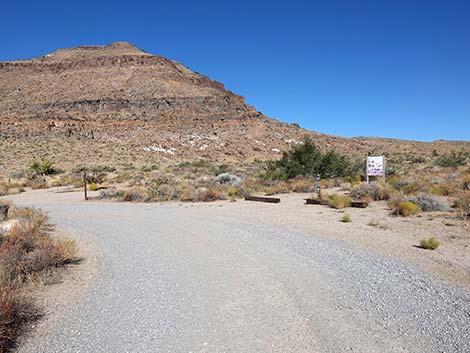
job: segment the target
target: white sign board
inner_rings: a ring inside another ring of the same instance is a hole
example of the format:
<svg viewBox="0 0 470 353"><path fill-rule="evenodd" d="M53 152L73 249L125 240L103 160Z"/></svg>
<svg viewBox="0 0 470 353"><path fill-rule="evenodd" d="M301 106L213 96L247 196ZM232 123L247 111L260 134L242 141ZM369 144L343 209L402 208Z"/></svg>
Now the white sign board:
<svg viewBox="0 0 470 353"><path fill-rule="evenodd" d="M368 156L367 159L367 176L384 176L385 174L384 156Z"/></svg>

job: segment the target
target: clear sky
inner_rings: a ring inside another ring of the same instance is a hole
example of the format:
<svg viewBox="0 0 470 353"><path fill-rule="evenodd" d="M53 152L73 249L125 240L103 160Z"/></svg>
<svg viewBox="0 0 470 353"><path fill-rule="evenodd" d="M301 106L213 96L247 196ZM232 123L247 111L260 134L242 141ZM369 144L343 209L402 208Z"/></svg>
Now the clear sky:
<svg viewBox="0 0 470 353"><path fill-rule="evenodd" d="M287 122L295 122L308 129L343 136L379 136L421 140L450 139L470 140L470 1L395 0L295 1L157 1L92 1L88 0L66 1L18 1L3 1L0 10L0 61L34 57L51 52L58 48L89 44L105 44L115 41L129 41L148 52L180 61L191 69L224 83L227 88L246 97L246 101L268 116Z"/></svg>

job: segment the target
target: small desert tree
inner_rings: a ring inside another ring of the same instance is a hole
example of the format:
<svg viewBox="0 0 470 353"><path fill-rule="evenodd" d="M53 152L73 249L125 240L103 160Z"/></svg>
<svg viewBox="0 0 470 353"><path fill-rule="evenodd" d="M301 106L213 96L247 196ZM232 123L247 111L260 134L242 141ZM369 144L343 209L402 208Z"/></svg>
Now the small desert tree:
<svg viewBox="0 0 470 353"><path fill-rule="evenodd" d="M334 150L324 153L320 151L309 137L306 136L302 144L292 147L289 151L285 151L281 159L268 161L266 167L264 176L266 179L279 180L290 179L299 176L311 176L319 174L324 178L339 177L351 174L353 170L353 164L348 157L339 154Z"/></svg>

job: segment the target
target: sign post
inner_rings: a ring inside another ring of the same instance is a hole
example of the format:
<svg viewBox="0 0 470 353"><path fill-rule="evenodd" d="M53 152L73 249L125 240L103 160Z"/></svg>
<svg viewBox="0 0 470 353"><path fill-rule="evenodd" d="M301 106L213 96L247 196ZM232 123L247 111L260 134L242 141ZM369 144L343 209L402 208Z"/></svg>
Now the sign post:
<svg viewBox="0 0 470 353"><path fill-rule="evenodd" d="M317 174L316 179L316 189L317 197L320 198L321 198L321 179L320 174Z"/></svg>
<svg viewBox="0 0 470 353"><path fill-rule="evenodd" d="M84 197L85 201L88 200L87 191L87 175L86 170L83 175L84 187Z"/></svg>
<svg viewBox="0 0 470 353"><path fill-rule="evenodd" d="M383 176L384 180L385 178L385 160L384 156L368 156L366 162L366 179L369 184L369 177L372 176Z"/></svg>

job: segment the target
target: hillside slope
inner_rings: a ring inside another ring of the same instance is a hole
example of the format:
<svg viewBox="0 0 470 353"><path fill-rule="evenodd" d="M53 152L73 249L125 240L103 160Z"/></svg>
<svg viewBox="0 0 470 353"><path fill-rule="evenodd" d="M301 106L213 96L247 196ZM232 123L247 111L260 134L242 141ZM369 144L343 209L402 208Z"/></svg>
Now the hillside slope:
<svg viewBox="0 0 470 353"><path fill-rule="evenodd" d="M0 63L0 166L21 166L36 158L50 158L66 166L80 163L155 163L168 160L194 159L199 157L222 161L243 161L255 158L271 158L309 134L322 149L336 149L342 153L359 154L370 152L396 154L404 153L429 154L435 149L443 153L453 150L470 150L470 142L447 142L425 143L384 139L355 138L351 139L326 135L305 130L294 124L287 124L269 118L245 103L244 98L225 89L222 84L190 70L181 64L163 57L149 54L128 43L118 42L103 46L87 46L65 49L34 59Z"/></svg>

